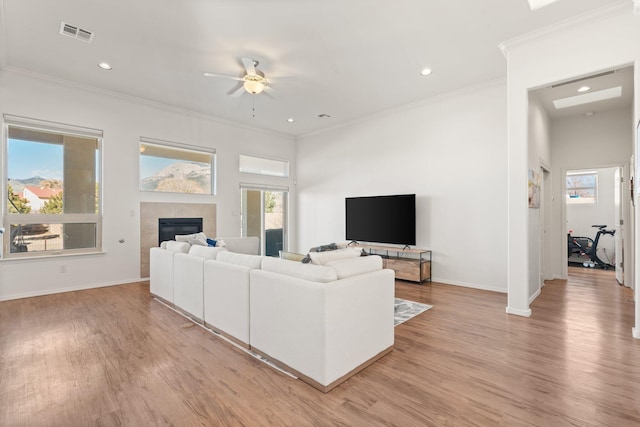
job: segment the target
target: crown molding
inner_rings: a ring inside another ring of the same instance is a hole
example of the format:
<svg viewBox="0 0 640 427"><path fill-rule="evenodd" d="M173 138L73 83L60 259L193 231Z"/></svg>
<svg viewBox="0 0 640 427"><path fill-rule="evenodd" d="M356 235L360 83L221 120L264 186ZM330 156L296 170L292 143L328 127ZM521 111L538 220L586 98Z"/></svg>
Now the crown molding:
<svg viewBox="0 0 640 427"><path fill-rule="evenodd" d="M580 14L557 23L513 38L499 43L498 47L507 59L509 50L519 46L546 36L568 29L581 24L601 19L606 17L618 15L629 11L629 0L619 0L608 5Z"/></svg>
<svg viewBox="0 0 640 427"><path fill-rule="evenodd" d="M243 124L212 115L147 99L89 85L72 81L33 71L11 66L5 66L2 71L16 74L39 80L48 82L62 86L111 97L144 106L155 108L161 110L207 121L239 129L287 139L295 141L295 136L257 127L248 126Z"/></svg>
<svg viewBox="0 0 640 427"><path fill-rule="evenodd" d="M398 106L382 110L363 116L342 122L333 126L301 134L296 137L297 142L303 138L322 134L363 123L365 123L373 119L385 117L399 113L416 109L427 105L436 104L445 100L473 93L487 88L506 84L506 77L502 77L474 85L426 98Z"/></svg>

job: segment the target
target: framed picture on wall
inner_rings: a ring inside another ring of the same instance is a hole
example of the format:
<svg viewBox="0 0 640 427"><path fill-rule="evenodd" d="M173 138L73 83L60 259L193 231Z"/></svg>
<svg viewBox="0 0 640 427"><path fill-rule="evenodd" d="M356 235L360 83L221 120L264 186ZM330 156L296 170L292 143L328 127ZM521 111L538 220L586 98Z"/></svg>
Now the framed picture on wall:
<svg viewBox="0 0 640 427"><path fill-rule="evenodd" d="M541 184L540 180L541 174L531 169L528 172L528 204L529 208L533 208L538 209L540 206L540 190Z"/></svg>

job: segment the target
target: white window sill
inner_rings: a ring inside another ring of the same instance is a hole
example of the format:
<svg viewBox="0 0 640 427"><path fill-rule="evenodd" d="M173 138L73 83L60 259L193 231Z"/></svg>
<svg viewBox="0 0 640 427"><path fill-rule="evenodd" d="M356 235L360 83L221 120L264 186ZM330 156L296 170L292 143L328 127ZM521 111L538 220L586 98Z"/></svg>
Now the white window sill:
<svg viewBox="0 0 640 427"><path fill-rule="evenodd" d="M30 256L8 257L0 258L0 263L5 262L24 261L45 260L61 258L94 256L97 255L101 256L107 253L102 251L98 251L96 252L72 253L48 254Z"/></svg>

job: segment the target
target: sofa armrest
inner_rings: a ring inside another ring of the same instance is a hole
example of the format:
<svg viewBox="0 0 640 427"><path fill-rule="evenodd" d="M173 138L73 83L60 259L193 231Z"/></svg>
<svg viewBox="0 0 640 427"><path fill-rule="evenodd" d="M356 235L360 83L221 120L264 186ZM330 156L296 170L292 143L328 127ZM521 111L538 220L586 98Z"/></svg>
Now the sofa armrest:
<svg viewBox="0 0 640 427"><path fill-rule="evenodd" d="M394 303L394 273L390 270L382 270L328 283L319 283L261 270L252 270L250 282L250 345L263 352L322 385L326 386L339 379L370 359L391 347L394 341L393 321Z"/></svg>

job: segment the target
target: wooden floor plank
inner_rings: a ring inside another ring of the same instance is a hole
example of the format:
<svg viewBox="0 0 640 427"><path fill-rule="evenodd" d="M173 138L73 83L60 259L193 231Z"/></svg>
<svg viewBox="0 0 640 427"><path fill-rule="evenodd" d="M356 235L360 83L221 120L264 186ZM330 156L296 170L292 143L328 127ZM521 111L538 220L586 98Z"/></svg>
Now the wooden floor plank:
<svg viewBox="0 0 640 427"><path fill-rule="evenodd" d="M395 350L326 395L275 370L200 327L185 328L186 319L150 297L146 282L4 302L0 302L0 426L234 425L256 426L291 425L509 426L640 426L640 341L632 339L633 313L632 291L617 284L612 272L571 267L569 281L549 281L532 305L532 318L505 315L506 295L440 284L417 285L398 281L395 288L398 297L434 305L432 309L396 327Z"/></svg>

